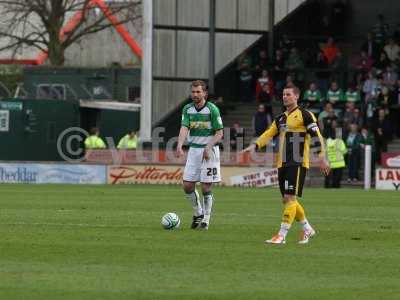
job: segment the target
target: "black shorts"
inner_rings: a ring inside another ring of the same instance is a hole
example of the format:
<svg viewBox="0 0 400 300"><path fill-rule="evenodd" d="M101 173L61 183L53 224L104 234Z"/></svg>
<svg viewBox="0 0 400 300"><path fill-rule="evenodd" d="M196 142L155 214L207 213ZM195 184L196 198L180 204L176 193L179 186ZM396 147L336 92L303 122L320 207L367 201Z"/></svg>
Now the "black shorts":
<svg viewBox="0 0 400 300"><path fill-rule="evenodd" d="M282 197L286 194L293 195L301 197L307 169L301 166L285 166L287 167L282 167L278 169L278 177L279 185Z"/></svg>

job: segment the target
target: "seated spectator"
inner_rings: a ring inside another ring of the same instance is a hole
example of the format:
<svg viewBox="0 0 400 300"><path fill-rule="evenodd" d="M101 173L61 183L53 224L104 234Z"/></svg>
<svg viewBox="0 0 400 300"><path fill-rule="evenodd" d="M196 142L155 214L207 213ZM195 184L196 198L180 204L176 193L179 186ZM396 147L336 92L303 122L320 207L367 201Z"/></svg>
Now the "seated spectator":
<svg viewBox="0 0 400 300"><path fill-rule="evenodd" d="M359 180L359 174L361 154L361 149L360 144L361 140L361 136L358 131L358 126L355 124L350 124L350 132L346 139L346 144L348 151L348 164L347 162L348 168L348 182L353 181L355 182Z"/></svg>
<svg viewBox="0 0 400 300"><path fill-rule="evenodd" d="M378 72L379 73L384 72L382 71L386 70L386 67L391 64L391 63L385 51L381 51L381 52L377 61L374 62L373 66Z"/></svg>
<svg viewBox="0 0 400 300"><path fill-rule="evenodd" d="M285 63L285 68L289 71L287 72L294 73L296 76L296 80L301 81L303 80L304 63L296 48L291 48L289 56Z"/></svg>
<svg viewBox="0 0 400 300"><path fill-rule="evenodd" d="M242 150L244 145L244 128L241 128L238 122L235 122L230 130L230 145L232 150Z"/></svg>
<svg viewBox="0 0 400 300"><path fill-rule="evenodd" d="M376 119L373 126L376 145L376 148L377 162L380 163L381 157L381 153L383 152L387 152L387 148L388 142L390 142L392 138L392 125L384 109L379 109L377 118Z"/></svg>
<svg viewBox="0 0 400 300"><path fill-rule="evenodd" d="M356 69L364 75L368 73L371 69L373 65L373 61L372 58L369 57L365 51L361 51L359 57L356 58L355 65L354 64L355 69Z"/></svg>
<svg viewBox="0 0 400 300"><path fill-rule="evenodd" d="M378 60L380 52L380 47L376 42L374 39L374 36L372 32L369 32L368 31L366 40L363 43L361 49L361 51L364 51L367 55L370 58L374 61Z"/></svg>
<svg viewBox="0 0 400 300"><path fill-rule="evenodd" d="M269 67L269 61L267 51L264 49L260 49L258 55L258 56L255 61L255 66L254 68L256 73L256 77L262 76L262 71L268 69Z"/></svg>
<svg viewBox="0 0 400 300"><path fill-rule="evenodd" d="M271 122L271 118L270 117L266 112L265 106L262 104L258 104L258 109L254 116L252 121L253 124L254 136L258 137L259 136L266 130Z"/></svg>
<svg viewBox="0 0 400 300"><path fill-rule="evenodd" d="M363 122L362 117L359 109L355 107L354 102L348 102L346 106L345 113L344 111L342 122L343 120L343 125L344 135L347 135L350 130L350 124L356 124L360 129L363 125L362 120Z"/></svg>
<svg viewBox="0 0 400 300"><path fill-rule="evenodd" d="M389 89L388 87L384 86L383 86L381 91L378 95L377 102L377 107L378 107L385 110L386 114L389 114L389 110L390 108L393 104L395 100L394 99L393 94Z"/></svg>
<svg viewBox="0 0 400 300"><path fill-rule="evenodd" d="M90 129L90 134L84 141L85 149L105 149L106 147L105 143L104 142L99 136L100 133L99 128L95 127L94 127Z"/></svg>
<svg viewBox="0 0 400 300"><path fill-rule="evenodd" d="M304 107L309 109L314 112L319 112L321 108L321 103L323 99L321 93L318 88L315 82L311 82L309 87L310 88L305 91L303 98Z"/></svg>
<svg viewBox="0 0 400 300"><path fill-rule="evenodd" d="M387 66L385 72L382 73L383 83L384 85L389 87L390 90L394 90L394 87L397 81L398 77L398 76L397 72L393 71L395 70L395 66L392 64Z"/></svg>
<svg viewBox="0 0 400 300"><path fill-rule="evenodd" d="M348 102L346 103L350 103L359 104L361 100L361 98L360 91L358 90L354 84L350 84L349 83L348 88L344 96L344 101Z"/></svg>
<svg viewBox="0 0 400 300"><path fill-rule="evenodd" d="M332 77L335 78L339 85L339 86L344 87L347 82L348 61L346 56L344 55L340 49L339 49L336 56L330 66L332 70Z"/></svg>
<svg viewBox="0 0 400 300"><path fill-rule="evenodd" d="M131 131L123 137L120 140L117 146L117 149L128 149L133 150L137 148L138 138L136 134L136 131L133 130Z"/></svg>
<svg viewBox="0 0 400 300"><path fill-rule="evenodd" d="M326 95L326 101L332 103L335 109L340 109L344 108L344 97L342 89L340 89L336 81L333 81L330 86Z"/></svg>
<svg viewBox="0 0 400 300"><path fill-rule="evenodd" d="M367 79L365 81L363 85L362 91L364 92L365 96L365 100L366 102L371 98L375 97L378 89L380 86L378 79L377 79L374 71L370 71L367 75Z"/></svg>
<svg viewBox="0 0 400 300"><path fill-rule="evenodd" d="M326 44L321 47L321 49L328 62L329 65L333 62L336 57L339 50L335 43L333 38L331 37L329 37Z"/></svg>
<svg viewBox="0 0 400 300"><path fill-rule="evenodd" d="M274 93L274 83L267 70L262 70L261 77L258 78L256 84L256 100L261 103L270 103L272 100ZM261 92L262 94L260 98L260 96Z"/></svg>
<svg viewBox="0 0 400 300"><path fill-rule="evenodd" d="M386 44L383 49L386 53L388 57L391 62L397 62L400 58L400 46L395 42L393 38L389 38Z"/></svg>
<svg viewBox="0 0 400 300"><path fill-rule="evenodd" d="M295 45L293 41L289 39L288 35L284 34L283 34L282 38L279 42L279 48L282 49L283 54L286 59L289 57L291 49L295 47Z"/></svg>

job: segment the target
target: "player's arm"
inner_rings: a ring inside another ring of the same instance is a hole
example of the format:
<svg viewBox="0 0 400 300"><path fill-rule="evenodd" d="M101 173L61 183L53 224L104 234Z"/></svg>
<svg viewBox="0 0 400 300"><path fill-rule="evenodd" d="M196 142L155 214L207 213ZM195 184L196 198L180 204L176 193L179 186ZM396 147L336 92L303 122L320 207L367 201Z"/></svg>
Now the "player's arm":
<svg viewBox="0 0 400 300"><path fill-rule="evenodd" d="M208 143L205 148L203 154L203 158L207 160L209 159L209 153L211 153L212 149L223 137L223 125L219 110L215 105L211 109L211 125L215 133L213 137Z"/></svg>
<svg viewBox="0 0 400 300"><path fill-rule="evenodd" d="M275 120L274 120L270 127L254 142L242 151L245 152L252 152L256 150L257 148L261 148L267 145L273 137L275 137L278 133L277 121Z"/></svg>
<svg viewBox="0 0 400 300"><path fill-rule="evenodd" d="M317 120L314 115L310 112L306 110L302 111L303 115L304 126L306 127L307 132L311 137L313 142L315 143L311 146L318 155L320 167L321 171L326 175L330 172L329 165L325 158L325 147L324 140L320 132L319 128L317 124Z"/></svg>
<svg viewBox="0 0 400 300"><path fill-rule="evenodd" d="M177 146L176 153L177 156L180 157L184 155L183 149L182 148L185 141L187 137L188 136L190 123L188 113L187 115L187 110L184 108L182 115L182 118L180 131L179 133Z"/></svg>

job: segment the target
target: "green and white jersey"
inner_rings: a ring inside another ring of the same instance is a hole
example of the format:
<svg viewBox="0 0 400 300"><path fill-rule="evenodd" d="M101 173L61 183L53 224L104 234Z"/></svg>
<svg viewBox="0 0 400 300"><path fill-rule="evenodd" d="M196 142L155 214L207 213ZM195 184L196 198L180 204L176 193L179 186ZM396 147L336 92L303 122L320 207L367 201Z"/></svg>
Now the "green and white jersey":
<svg viewBox="0 0 400 300"><path fill-rule="evenodd" d="M196 108L193 102L188 104L183 108L182 115L182 121L181 125L189 128L188 142L190 147L198 148L202 148L206 146L208 142L212 139L216 131L223 128L222 120L220 114L219 109L212 103L208 102L200 109Z"/></svg>

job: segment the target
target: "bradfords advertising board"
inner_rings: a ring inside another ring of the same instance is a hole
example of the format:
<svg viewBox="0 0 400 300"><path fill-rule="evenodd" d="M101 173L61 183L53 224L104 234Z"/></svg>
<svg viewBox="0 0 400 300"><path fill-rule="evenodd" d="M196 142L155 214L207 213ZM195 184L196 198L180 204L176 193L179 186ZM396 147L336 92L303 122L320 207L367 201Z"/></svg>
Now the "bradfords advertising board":
<svg viewBox="0 0 400 300"><path fill-rule="evenodd" d="M39 184L46 183L81 184L106 184L106 166L93 165L51 164L39 164L23 163L19 164L7 163L0 163L0 183L35 183Z"/></svg>
<svg viewBox="0 0 400 300"><path fill-rule="evenodd" d="M376 189L391 190L395 190L400 191L400 169L377 169L376 172Z"/></svg>
<svg viewBox="0 0 400 300"><path fill-rule="evenodd" d="M108 169L108 183L113 184L181 184L184 170L183 166L148 165L130 165L128 166L110 166ZM222 167L221 172L222 178L221 185L251 187L263 187L277 184L277 169L251 169L243 167Z"/></svg>

